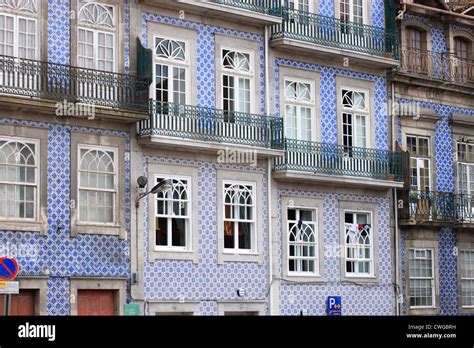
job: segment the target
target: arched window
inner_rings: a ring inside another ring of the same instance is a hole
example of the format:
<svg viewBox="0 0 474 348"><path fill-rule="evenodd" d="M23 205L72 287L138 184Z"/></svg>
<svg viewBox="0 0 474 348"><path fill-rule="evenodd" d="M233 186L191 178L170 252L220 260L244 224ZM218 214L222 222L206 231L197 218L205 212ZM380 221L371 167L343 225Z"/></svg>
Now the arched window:
<svg viewBox="0 0 474 348"><path fill-rule="evenodd" d="M465 82L473 78L474 63L470 59L469 49L470 47L470 42L462 37L454 37L454 53L456 58L453 65L454 67L453 72L455 81L460 82Z"/></svg>
<svg viewBox="0 0 474 348"><path fill-rule="evenodd" d="M77 57L79 66L85 68L107 71L116 71L115 61L116 51L115 34L117 23L115 6L94 2L78 1L78 34Z"/></svg>
<svg viewBox="0 0 474 348"><path fill-rule="evenodd" d="M158 193L156 199L156 221L155 250L166 249L180 249L185 250L191 248L190 233L190 221L191 213L190 209L191 187L191 178L187 177L165 177L157 174L155 182L158 183L166 179L172 180L173 184L172 189Z"/></svg>
<svg viewBox="0 0 474 348"><path fill-rule="evenodd" d="M79 212L78 221L81 222L107 224L114 224L116 220L117 171L116 165L117 157L117 153L116 149L96 148L92 148L84 146L79 146Z"/></svg>
<svg viewBox="0 0 474 348"><path fill-rule="evenodd" d="M403 57L403 61L402 62L403 68L407 69L410 71L420 73L426 72L428 62L430 57L428 55L426 44L426 32L416 27L406 27L406 37L405 48L402 53Z"/></svg>
<svg viewBox="0 0 474 348"><path fill-rule="evenodd" d="M285 131L285 137L292 139L296 139L306 141L312 141L314 136L313 131L313 118L315 106L315 101L313 97L314 92L313 87L314 83L306 81L298 81L294 79L289 80L285 80L285 122L286 126Z"/></svg>
<svg viewBox="0 0 474 348"><path fill-rule="evenodd" d="M5 139L0 139L0 218L36 219L37 191L38 186L37 177L37 145L33 142Z"/></svg>
<svg viewBox="0 0 474 348"><path fill-rule="evenodd" d="M367 213L361 213L345 212L345 238L346 260L346 275L351 276L373 276L373 249L372 236L371 215Z"/></svg>
<svg viewBox="0 0 474 348"><path fill-rule="evenodd" d="M288 271L290 275L300 273L318 275L318 243L316 217L316 211L311 209L305 209L289 208L287 212L288 216Z"/></svg>
<svg viewBox="0 0 474 348"><path fill-rule="evenodd" d="M236 251L245 251L252 252L255 248L255 197L255 183L236 183L224 182L224 189L223 193L224 197L224 248Z"/></svg>

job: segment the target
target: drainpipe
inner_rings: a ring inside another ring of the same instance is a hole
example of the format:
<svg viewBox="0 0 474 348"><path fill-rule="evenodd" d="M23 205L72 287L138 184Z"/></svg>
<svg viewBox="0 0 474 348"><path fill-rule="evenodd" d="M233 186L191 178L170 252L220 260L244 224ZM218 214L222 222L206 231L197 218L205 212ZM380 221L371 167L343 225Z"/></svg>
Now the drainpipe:
<svg viewBox="0 0 474 348"><path fill-rule="evenodd" d="M272 190L271 186L272 162L271 164L272 159L268 157L267 164L267 185L268 225L268 254L269 272L268 270L269 278L269 307L270 315L273 315L273 300L272 287L273 273L272 268L273 264L272 251L272 204L271 200L272 196L271 194ZM269 63L269 31L270 27L267 25L265 28L265 60L264 64L265 68L265 111L268 116L270 112L269 73L268 65Z"/></svg>

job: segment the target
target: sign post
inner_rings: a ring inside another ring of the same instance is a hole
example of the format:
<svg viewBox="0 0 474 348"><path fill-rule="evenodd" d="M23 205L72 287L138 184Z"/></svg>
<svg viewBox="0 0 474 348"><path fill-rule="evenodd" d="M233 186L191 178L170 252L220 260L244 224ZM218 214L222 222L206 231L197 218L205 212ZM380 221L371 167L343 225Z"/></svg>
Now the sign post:
<svg viewBox="0 0 474 348"><path fill-rule="evenodd" d="M327 303L327 315L330 316L341 316L342 314L342 301L341 296L328 296Z"/></svg>
<svg viewBox="0 0 474 348"><path fill-rule="evenodd" d="M19 268L17 262L14 258L2 257L0 259L0 294L4 294L4 315L9 316L11 308L11 294L19 294L19 282L15 282L11 281L17 276Z"/></svg>

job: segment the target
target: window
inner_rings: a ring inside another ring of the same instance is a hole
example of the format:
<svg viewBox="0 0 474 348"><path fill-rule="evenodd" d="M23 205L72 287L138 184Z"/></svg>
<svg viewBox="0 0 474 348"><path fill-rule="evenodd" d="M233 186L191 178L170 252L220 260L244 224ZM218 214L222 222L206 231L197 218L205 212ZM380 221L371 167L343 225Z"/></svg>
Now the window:
<svg viewBox="0 0 474 348"><path fill-rule="evenodd" d="M465 142L457 142L457 157L458 161L457 165L458 183L458 192L463 195L460 201L461 205L460 209L461 217L464 220L474 219L474 144Z"/></svg>
<svg viewBox="0 0 474 348"><path fill-rule="evenodd" d="M461 301L462 307L474 307L474 251L461 251L460 255L461 281Z"/></svg>
<svg viewBox="0 0 474 348"><path fill-rule="evenodd" d="M373 252L371 214L369 213L358 213L345 211L345 240L346 262L346 276L373 276Z"/></svg>
<svg viewBox="0 0 474 348"><path fill-rule="evenodd" d="M155 215L156 219L155 250L171 249L176 250L191 250L191 239L190 235L191 225L191 213L190 209L191 195L191 177L166 177L162 175L157 175L154 183L158 183L166 179L171 179L173 182L173 188L169 190L158 193L156 199L156 204Z"/></svg>
<svg viewBox="0 0 474 348"><path fill-rule="evenodd" d="M308 141L313 140L313 114L315 107L315 102L313 97L313 83L291 80L285 80L285 112L286 138Z"/></svg>
<svg viewBox="0 0 474 348"><path fill-rule="evenodd" d="M4 138L0 138L0 218L9 219L19 219L32 220L36 219L37 212L38 190L38 165L37 161L38 155L38 143L25 140Z"/></svg>
<svg viewBox="0 0 474 348"><path fill-rule="evenodd" d="M243 252L254 252L256 248L256 243L255 238L256 234L255 227L255 183L235 183L223 181L224 223L224 251Z"/></svg>
<svg viewBox="0 0 474 348"><path fill-rule="evenodd" d="M341 88L342 100L342 125L343 145L349 150L352 146L365 148L368 147L368 140L367 135L370 134L369 127L369 95L368 91L357 90L346 88Z"/></svg>
<svg viewBox="0 0 474 348"><path fill-rule="evenodd" d="M431 184L430 169L430 139L426 137L408 135L406 138L407 144L407 148L410 153L411 179L411 189L415 191L424 192L430 191Z"/></svg>
<svg viewBox="0 0 474 348"><path fill-rule="evenodd" d="M434 274L433 249L409 249L409 270L410 292L410 307L434 307L434 296L435 292L434 287Z"/></svg>
<svg viewBox="0 0 474 348"><path fill-rule="evenodd" d="M233 111L245 113L250 113L253 111L252 100L253 87L252 86L253 76L252 63L253 59L251 54L245 52L227 49L222 49L221 62L223 71L222 78L222 103L224 111L228 113Z"/></svg>
<svg viewBox="0 0 474 348"><path fill-rule="evenodd" d="M318 250L317 211L313 209L288 208L287 212L288 232L288 271L289 275L318 275Z"/></svg>
<svg viewBox="0 0 474 348"><path fill-rule="evenodd" d="M78 222L98 224L115 224L116 221L115 210L117 190L117 150L112 148L105 148L96 146L92 147L79 145L79 183L78 187L79 205L79 209Z"/></svg>
<svg viewBox="0 0 474 348"><path fill-rule="evenodd" d="M466 39L456 37L454 40L454 49L455 57L457 58L454 62L454 76L457 81L465 81L472 76L469 75L472 63L469 59L469 43Z"/></svg>
<svg viewBox="0 0 474 348"><path fill-rule="evenodd" d="M189 64L187 54L188 43L184 41L167 38L155 37L155 63L154 67L155 89L153 97L156 101L160 102L184 105L188 103L188 91L187 93L188 84Z"/></svg>
<svg viewBox="0 0 474 348"><path fill-rule="evenodd" d="M79 67L112 72L116 70L116 47L115 39L116 21L116 10L114 6L99 3L80 1L78 15L78 33L77 54Z"/></svg>
<svg viewBox="0 0 474 348"><path fill-rule="evenodd" d="M23 14L27 14L25 10L20 9L22 14L23 15L0 13L0 54L15 57L29 59L36 59L38 55L37 52L37 19L25 16ZM18 9L3 4L0 8L9 8L14 10Z"/></svg>
<svg viewBox="0 0 474 348"><path fill-rule="evenodd" d="M343 21L353 22L359 24L363 24L366 22L364 16L365 18L364 0L340 0L339 5L339 9L340 19Z"/></svg>
<svg viewBox="0 0 474 348"><path fill-rule="evenodd" d="M306 12L312 12L310 11L310 7L311 3L310 0L287 0L288 2L289 3L285 6L288 8L292 10L294 10Z"/></svg>

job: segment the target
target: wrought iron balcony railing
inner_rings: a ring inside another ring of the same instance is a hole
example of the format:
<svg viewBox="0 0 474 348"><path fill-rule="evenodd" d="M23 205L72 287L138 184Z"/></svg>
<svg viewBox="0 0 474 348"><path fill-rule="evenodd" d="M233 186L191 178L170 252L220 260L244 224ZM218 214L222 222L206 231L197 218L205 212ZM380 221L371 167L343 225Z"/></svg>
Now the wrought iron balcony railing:
<svg viewBox="0 0 474 348"><path fill-rule="evenodd" d="M401 51L401 64L399 68L399 72L409 73L418 75L433 79L459 83L468 84L474 84L474 60L457 58L454 54L444 53L440 53L422 50L402 48Z"/></svg>
<svg viewBox="0 0 474 348"><path fill-rule="evenodd" d="M403 153L382 150L344 146L332 144L289 139L285 139L285 156L274 159L274 171L299 171L332 175L364 177L383 180L398 181L402 181L402 169Z"/></svg>
<svg viewBox="0 0 474 348"><path fill-rule="evenodd" d="M283 124L281 119L268 116L221 110L212 108L194 106L154 101L150 101L150 116L148 120L140 121L138 127L138 132L140 136L151 135L159 135L207 141L245 145L274 149L282 149Z"/></svg>
<svg viewBox="0 0 474 348"><path fill-rule="evenodd" d="M281 24L277 24L272 27L272 39L285 38L289 38L344 49L353 50L379 56L389 57L394 59L398 59L398 52L399 40L397 32L389 32L382 28L345 21L332 17L324 16L311 13L283 8L282 13L283 20Z"/></svg>
<svg viewBox="0 0 474 348"><path fill-rule="evenodd" d="M208 0L208 1L220 4L227 5L256 12L267 14L271 15L280 16L280 10L279 1L271 0Z"/></svg>
<svg viewBox="0 0 474 348"><path fill-rule="evenodd" d="M86 103L98 106L109 107L147 112L148 108L148 91L150 83L148 79L134 76L52 63L0 55L0 93L24 96L55 101L62 101Z"/></svg>
<svg viewBox="0 0 474 348"><path fill-rule="evenodd" d="M456 223L474 223L474 196L465 194L457 194L449 192L432 192L404 191L400 197L405 203L402 210L398 213L401 220L408 220L421 222Z"/></svg>

